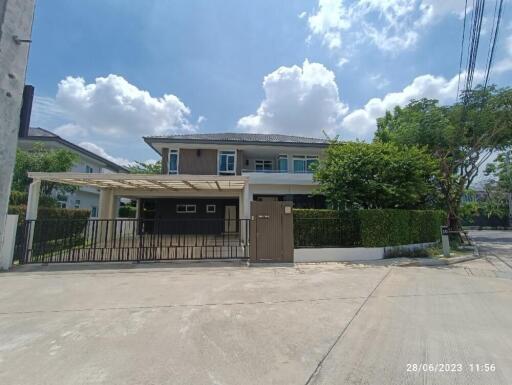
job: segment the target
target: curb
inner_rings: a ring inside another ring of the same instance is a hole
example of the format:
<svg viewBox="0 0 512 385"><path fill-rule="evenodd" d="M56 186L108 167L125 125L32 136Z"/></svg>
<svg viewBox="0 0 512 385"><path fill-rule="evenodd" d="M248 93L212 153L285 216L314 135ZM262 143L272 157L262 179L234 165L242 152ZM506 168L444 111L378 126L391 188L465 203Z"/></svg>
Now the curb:
<svg viewBox="0 0 512 385"><path fill-rule="evenodd" d="M431 258L423 259L418 259L417 261L403 265L401 266L424 266L428 267L433 266L446 266L474 260L481 258L481 256L477 245L474 243L473 250L473 255L447 258L443 258L435 259Z"/></svg>

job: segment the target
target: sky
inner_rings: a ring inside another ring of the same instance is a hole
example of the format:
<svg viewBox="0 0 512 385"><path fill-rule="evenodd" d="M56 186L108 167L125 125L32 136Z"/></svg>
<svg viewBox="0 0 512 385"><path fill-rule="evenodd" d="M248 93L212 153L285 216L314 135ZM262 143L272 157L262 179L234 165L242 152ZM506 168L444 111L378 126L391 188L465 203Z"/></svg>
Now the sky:
<svg viewBox="0 0 512 385"><path fill-rule="evenodd" d="M443 104L453 103L457 92L464 8L464 0L188 0L38 0L36 8L26 83L34 85L36 95L31 125L44 128L120 164L157 159L157 154L143 142L143 136L189 133L230 132L278 133L313 137L338 136L346 140L371 140L376 127L376 119L390 109L421 97L436 98ZM512 83L512 0L506 0L490 82L509 87ZM481 77L493 25L494 0L486 2L476 79Z"/></svg>

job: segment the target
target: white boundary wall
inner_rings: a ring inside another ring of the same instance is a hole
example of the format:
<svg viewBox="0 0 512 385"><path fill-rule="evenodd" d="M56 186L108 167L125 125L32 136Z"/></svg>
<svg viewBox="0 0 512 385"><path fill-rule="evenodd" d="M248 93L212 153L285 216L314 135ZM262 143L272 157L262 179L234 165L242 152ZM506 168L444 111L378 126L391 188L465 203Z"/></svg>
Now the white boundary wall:
<svg viewBox="0 0 512 385"><path fill-rule="evenodd" d="M0 270L9 270L12 265L13 259L18 219L18 215L7 215L6 219L4 237L4 241L1 248L0 253Z"/></svg>
<svg viewBox="0 0 512 385"><path fill-rule="evenodd" d="M304 248L294 249L294 262L298 263L305 262L344 262L367 261L378 260L382 259L392 251L409 250L414 250L426 248L433 246L435 242L433 243L424 243L387 247L366 248L362 247L350 248Z"/></svg>

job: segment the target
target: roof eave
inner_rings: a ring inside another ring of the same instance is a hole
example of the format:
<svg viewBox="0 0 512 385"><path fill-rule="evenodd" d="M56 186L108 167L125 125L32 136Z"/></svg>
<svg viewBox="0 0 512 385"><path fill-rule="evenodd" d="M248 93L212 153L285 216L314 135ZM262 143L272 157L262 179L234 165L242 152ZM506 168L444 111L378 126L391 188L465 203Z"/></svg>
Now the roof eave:
<svg viewBox="0 0 512 385"><path fill-rule="evenodd" d="M330 143L304 143L282 142L273 142L251 141L228 141L220 140L198 139L183 139L165 138L147 137L143 137L144 141L157 152L160 153L153 145L153 143L172 143L195 144L207 144L230 145L254 145L265 146L288 147L310 147L323 148L327 147Z"/></svg>

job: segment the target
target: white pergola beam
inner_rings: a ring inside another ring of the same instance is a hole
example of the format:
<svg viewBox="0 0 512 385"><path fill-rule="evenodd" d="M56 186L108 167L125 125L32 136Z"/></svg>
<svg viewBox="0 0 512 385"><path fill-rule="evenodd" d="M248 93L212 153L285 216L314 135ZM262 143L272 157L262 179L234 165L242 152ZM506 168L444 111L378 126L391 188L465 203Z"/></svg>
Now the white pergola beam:
<svg viewBox="0 0 512 385"><path fill-rule="evenodd" d="M183 191L189 192L194 191L219 191L226 190L241 191L248 182L248 178L244 176L190 175L166 175L144 174L115 174L93 173L46 173L32 172L27 175L35 179L81 186L89 186L102 189L127 190L137 190L156 191L160 190Z"/></svg>

